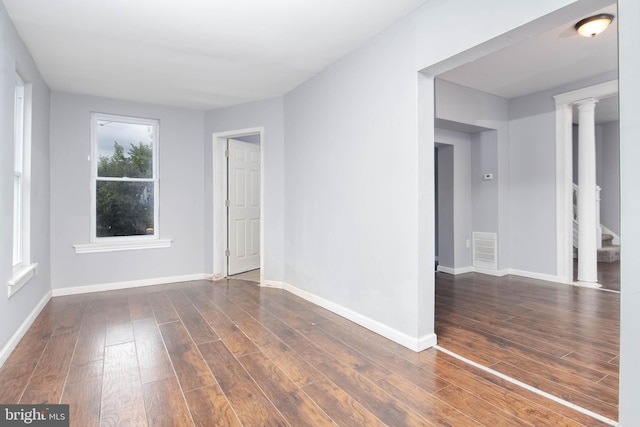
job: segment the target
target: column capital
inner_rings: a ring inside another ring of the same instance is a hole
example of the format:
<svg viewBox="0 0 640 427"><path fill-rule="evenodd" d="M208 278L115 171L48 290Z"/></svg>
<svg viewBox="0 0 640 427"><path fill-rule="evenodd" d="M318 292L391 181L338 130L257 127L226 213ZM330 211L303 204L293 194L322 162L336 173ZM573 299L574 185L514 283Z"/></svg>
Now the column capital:
<svg viewBox="0 0 640 427"><path fill-rule="evenodd" d="M594 106L598 103L598 99L594 98L585 98L587 99L580 100L575 102L574 105L576 105L578 108L586 106Z"/></svg>

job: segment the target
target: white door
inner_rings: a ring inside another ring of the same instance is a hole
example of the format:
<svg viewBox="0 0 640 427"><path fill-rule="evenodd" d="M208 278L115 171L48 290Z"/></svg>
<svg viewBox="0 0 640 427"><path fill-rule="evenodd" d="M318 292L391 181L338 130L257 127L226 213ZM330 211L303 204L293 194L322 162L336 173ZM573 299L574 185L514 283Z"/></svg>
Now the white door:
<svg viewBox="0 0 640 427"><path fill-rule="evenodd" d="M259 268L260 262L260 144L228 139L228 276Z"/></svg>

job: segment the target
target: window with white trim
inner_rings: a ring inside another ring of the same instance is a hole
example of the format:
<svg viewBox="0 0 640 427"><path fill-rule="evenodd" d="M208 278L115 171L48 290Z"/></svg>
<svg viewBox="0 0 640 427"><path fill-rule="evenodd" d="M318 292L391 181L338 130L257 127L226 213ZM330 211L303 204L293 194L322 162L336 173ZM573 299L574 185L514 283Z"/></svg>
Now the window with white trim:
<svg viewBox="0 0 640 427"><path fill-rule="evenodd" d="M36 275L37 264L31 264L30 241L30 224L31 160L31 85L26 83L16 72L15 77L14 111L13 178L13 215L12 238L13 242L12 259L12 276L9 282L9 298L14 294L32 278Z"/></svg>
<svg viewBox="0 0 640 427"><path fill-rule="evenodd" d="M158 219L159 193L158 166L158 142L159 120L94 113L91 115L92 135L92 242L124 241L158 239L159 235Z"/></svg>

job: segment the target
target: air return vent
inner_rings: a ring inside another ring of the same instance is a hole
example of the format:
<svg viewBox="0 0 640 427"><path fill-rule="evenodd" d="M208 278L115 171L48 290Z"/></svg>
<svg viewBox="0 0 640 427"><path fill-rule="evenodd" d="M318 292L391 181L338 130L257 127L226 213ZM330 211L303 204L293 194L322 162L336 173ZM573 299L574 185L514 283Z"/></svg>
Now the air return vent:
<svg viewBox="0 0 640 427"><path fill-rule="evenodd" d="M497 270L497 233L473 232L473 267Z"/></svg>

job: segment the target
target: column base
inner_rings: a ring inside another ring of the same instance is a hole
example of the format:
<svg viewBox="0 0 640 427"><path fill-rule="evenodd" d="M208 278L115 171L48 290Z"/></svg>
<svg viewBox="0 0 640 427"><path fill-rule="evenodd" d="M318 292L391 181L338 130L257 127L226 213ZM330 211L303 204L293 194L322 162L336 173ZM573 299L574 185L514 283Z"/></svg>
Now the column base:
<svg viewBox="0 0 640 427"><path fill-rule="evenodd" d="M602 285L596 282L577 281L573 284L576 286L578 286L590 288L600 288L603 286Z"/></svg>

